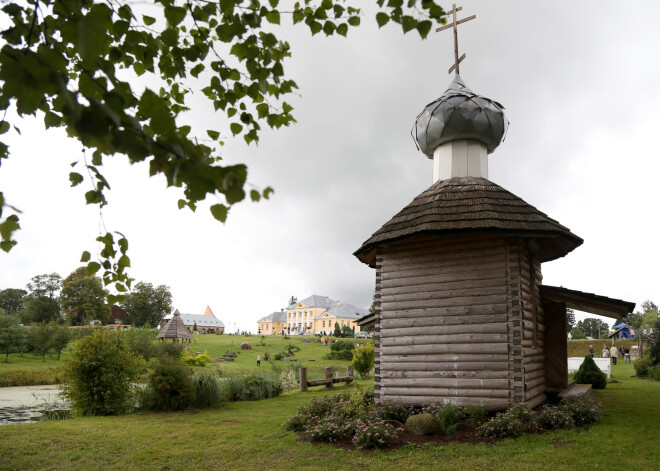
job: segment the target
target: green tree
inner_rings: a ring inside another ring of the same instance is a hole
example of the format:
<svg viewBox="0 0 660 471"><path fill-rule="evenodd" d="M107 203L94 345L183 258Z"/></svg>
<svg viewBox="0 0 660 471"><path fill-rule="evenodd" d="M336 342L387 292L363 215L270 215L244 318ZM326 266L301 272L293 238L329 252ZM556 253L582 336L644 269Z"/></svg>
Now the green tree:
<svg viewBox="0 0 660 471"><path fill-rule="evenodd" d="M579 321L576 326L579 329L588 337L591 337L595 339L605 338L609 335L610 329L608 325L600 319L592 318L587 318L582 321Z"/></svg>
<svg viewBox="0 0 660 471"><path fill-rule="evenodd" d="M630 326L635 330L642 329L642 325L644 320L644 315L638 312L634 312L628 314L628 315L617 320L614 325L617 325L623 322L624 323Z"/></svg>
<svg viewBox="0 0 660 471"><path fill-rule="evenodd" d="M26 286L29 292L23 301L23 309L19 312L22 322L27 325L27 324L57 321L61 321L61 311L59 293L62 287L62 277L58 274L54 272L53 273L34 276Z"/></svg>
<svg viewBox="0 0 660 471"><path fill-rule="evenodd" d="M368 378L369 374L374 367L375 361L375 348L373 343L369 342L364 345L357 347L353 350L353 355L352 364L356 372L364 379Z"/></svg>
<svg viewBox="0 0 660 471"><path fill-rule="evenodd" d="M62 352L66 347L70 341L72 336L69 328L65 326L53 323L51 325L51 336L50 341L52 350L57 354L57 360L59 360Z"/></svg>
<svg viewBox="0 0 660 471"><path fill-rule="evenodd" d="M642 320L641 327L646 329L650 329L655 328L658 320L658 306L650 300L642 302Z"/></svg>
<svg viewBox="0 0 660 471"><path fill-rule="evenodd" d="M570 308L566 308L566 316L567 332L571 332L571 331L576 324L575 313L574 315L574 310Z"/></svg>
<svg viewBox="0 0 660 471"><path fill-rule="evenodd" d="M5 355L5 363L7 363L9 354L22 352L27 344L27 335L25 327L21 326L17 317L4 315L0 315L0 353Z"/></svg>
<svg viewBox="0 0 660 471"><path fill-rule="evenodd" d="M128 411L132 407L133 395L132 385L137 379L142 365L139 359L135 357L126 339L118 332L110 332L104 329L98 329L91 335L84 337L76 342L73 352L64 362L62 394L71 402L72 408L83 415L117 415Z"/></svg>
<svg viewBox="0 0 660 471"><path fill-rule="evenodd" d="M80 267L70 274L62 283L61 303L66 315L68 323L72 325L85 325L92 320L97 320L106 321L109 315L109 308L105 303L107 292L103 287L100 279L93 275L89 275L85 267Z"/></svg>
<svg viewBox="0 0 660 471"><path fill-rule="evenodd" d="M22 289L8 288L0 291L0 308L4 310L5 314L12 316L17 314L22 308L23 300L28 292Z"/></svg>
<svg viewBox="0 0 660 471"><path fill-rule="evenodd" d="M338 322L335 322L333 336L338 338L339 337L342 335L340 327Z"/></svg>
<svg viewBox="0 0 660 471"><path fill-rule="evenodd" d="M570 330L572 340L586 339L587 337L583 331L577 327L575 327Z"/></svg>
<svg viewBox="0 0 660 471"><path fill-rule="evenodd" d="M159 8L156 17L137 13L128 2L64 0L8 2L1 8L11 25L0 33L3 45L0 51L0 109L6 112L0 124L0 133L20 132L16 125L24 115L39 115L47 128L62 127L88 150L92 159L81 158L69 176L72 187L82 183L86 172L93 188L85 193L86 204L107 205L105 191L111 186L101 172L104 158L125 154L131 163L148 161L150 176L161 174L169 185L184 189L177 206L194 210L199 202L218 195L222 201L209 207L216 220L225 221L230 207L246 198L247 166L240 164L226 164L217 151L229 135L242 138L248 143L257 143L262 124L276 129L293 123L292 107L284 100L298 85L284 74L284 60L292 54L290 44L278 36L283 16L291 19L293 25L306 27L314 34L346 36L350 28L360 25L361 15L357 0L307 0L280 8L278 0L188 0L180 3L173 0L153 0ZM444 11L433 0L377 1L376 20L380 28L389 22L400 24L404 32L417 31L424 39L435 24L445 24ZM131 281L125 271L130 265L127 240L119 233L106 232L97 238L101 248L99 261L92 261L88 251L81 256L91 274L103 268L103 280L121 292L127 291ZM201 94L225 116L215 122L226 122L227 129L193 130L181 121L196 94L186 81L189 75L202 82ZM19 228L19 211L8 205L0 192L0 248L8 252L15 244L14 235ZM272 190L269 186L262 191L251 189L249 195L252 202L268 197ZM0 141L0 159L9 157L9 147ZM112 294L109 305L117 300Z"/></svg>
<svg viewBox="0 0 660 471"><path fill-rule="evenodd" d="M130 321L133 326L147 326L154 328L158 326L164 317L172 311L172 296L168 286L160 285L154 288L151 283L140 282L135 285L133 290L126 298L123 305L124 309L130 314Z"/></svg>
<svg viewBox="0 0 660 471"><path fill-rule="evenodd" d="M291 306L297 304L298 300L296 296L291 296L291 298L289 300L288 305Z"/></svg>
<svg viewBox="0 0 660 471"><path fill-rule="evenodd" d="M30 294L41 297L46 297L52 299L57 299L58 293L62 288L62 279L60 275L54 272L54 273L38 275L32 278L30 283L27 284L27 287L30 292Z"/></svg>
<svg viewBox="0 0 660 471"><path fill-rule="evenodd" d="M45 361L45 357L52 349L52 343L53 325L45 322L31 324L28 335L28 341L30 346L34 352L42 356L42 361Z"/></svg>

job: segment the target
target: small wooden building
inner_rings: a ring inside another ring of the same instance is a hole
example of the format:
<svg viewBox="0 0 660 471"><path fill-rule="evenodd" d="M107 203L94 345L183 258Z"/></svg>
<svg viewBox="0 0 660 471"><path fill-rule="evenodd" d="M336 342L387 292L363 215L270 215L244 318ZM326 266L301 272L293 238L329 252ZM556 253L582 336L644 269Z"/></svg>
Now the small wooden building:
<svg viewBox="0 0 660 471"><path fill-rule="evenodd" d="M187 340L189 344L193 339L192 335L188 331L182 319L178 310L176 310L171 318L164 327L163 326L156 338L162 340L171 338L173 342L178 342L178 339Z"/></svg>
<svg viewBox="0 0 660 471"><path fill-rule="evenodd" d="M568 229L513 194L488 180L488 155L499 145L508 124L501 105L471 92L458 75L443 96L428 105L418 118L412 132L420 149L434 161L434 183L369 238L355 253L360 260L376 269L375 324L376 364L375 394L377 400L399 400L411 404L434 402L461 405L479 404L490 410L503 410L510 404L526 403L533 407L545 401L545 391L565 389L567 385L566 322L566 296L543 296L541 264L564 256L584 242ZM630 307L611 299L609 310L618 313ZM588 308L589 299L582 304Z"/></svg>

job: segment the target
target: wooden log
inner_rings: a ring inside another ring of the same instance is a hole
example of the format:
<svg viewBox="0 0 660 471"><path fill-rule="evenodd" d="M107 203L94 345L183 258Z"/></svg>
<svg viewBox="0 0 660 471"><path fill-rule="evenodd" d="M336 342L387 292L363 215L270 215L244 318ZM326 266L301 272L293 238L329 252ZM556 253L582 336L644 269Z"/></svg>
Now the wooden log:
<svg viewBox="0 0 660 471"><path fill-rule="evenodd" d="M401 362L381 361L380 365L383 371L424 371L437 373L445 371L449 372L454 371L479 371L492 372L501 371L508 372L508 362L439 362L435 363L419 362Z"/></svg>
<svg viewBox="0 0 660 471"><path fill-rule="evenodd" d="M346 371L346 376L352 378L354 377L354 368L352 365L348 365Z"/></svg>
<svg viewBox="0 0 660 471"><path fill-rule="evenodd" d="M392 337L434 335L450 335L455 336L461 334L507 334L507 324L499 323L488 323L486 324L469 324L454 326L437 326L415 327L387 328L381 331L381 338L384 339Z"/></svg>
<svg viewBox="0 0 660 471"><path fill-rule="evenodd" d="M424 354L410 354L382 355L382 362L400 363L407 362L423 362L427 364L433 362L446 362L450 363L457 362L465 363L470 362L474 362L478 363L485 362L507 362L509 358L508 354L476 353L447 353L443 354L426 355Z"/></svg>
<svg viewBox="0 0 660 471"><path fill-rule="evenodd" d="M438 325L445 324L454 324L471 323L471 320L467 319L468 316L472 316L507 315L507 303L501 303L495 304L471 306L464 305L443 307L435 307L423 309L419 308L411 309L407 308L401 309L381 309L380 315L382 320L389 319L406 319L428 317L438 318ZM462 321L463 317L467 320Z"/></svg>
<svg viewBox="0 0 660 471"><path fill-rule="evenodd" d="M525 363L523 364L523 368L526 373L529 373L533 371L543 371L544 369L544 363L542 362L531 362L529 363Z"/></svg>
<svg viewBox="0 0 660 471"><path fill-rule="evenodd" d="M432 326L449 326L453 328L460 328L472 324L477 324L479 325L493 323L502 323L507 321L507 314L491 314L489 315L477 315L432 317L409 318L394 318L382 319L380 323L381 327L384 330L403 327L410 328Z"/></svg>
<svg viewBox="0 0 660 471"><path fill-rule="evenodd" d="M384 263L391 260L413 256L417 255L421 252L426 253L438 253L462 251L476 249L487 249L493 247L500 247L500 250L504 250L506 246L504 240L500 238L487 237L482 237L470 239L462 237L460 241L453 239L447 239L443 240L437 239L425 241L421 238L417 238L413 241L403 241L398 243L390 248L384 248L381 255L382 259Z"/></svg>
<svg viewBox="0 0 660 471"><path fill-rule="evenodd" d="M492 277L476 279L471 277L463 280L457 280L435 283L424 283L424 282L412 284L408 282L404 284L398 285L394 282L384 288L389 294L393 291L399 294L415 293L420 292L452 292L456 293L456 290L467 289L483 289L497 287L505 288L505 279L493 276Z"/></svg>
<svg viewBox="0 0 660 471"><path fill-rule="evenodd" d="M468 343L472 344L487 343L506 343L508 340L506 333L500 334L468 333L469 334L435 335L420 335L412 337L381 337L381 347L394 346L421 345L450 344L464 344Z"/></svg>
<svg viewBox="0 0 660 471"><path fill-rule="evenodd" d="M389 377L381 376L381 385L391 387L409 388L413 389L422 388L444 388L460 390L474 389L475 390L509 390L511 386L511 381L507 378L495 378L491 379L469 378L403 378Z"/></svg>
<svg viewBox="0 0 660 471"><path fill-rule="evenodd" d="M402 271L414 267L427 268L432 266L445 265L452 266L485 262L484 263L505 261L506 254L499 248L490 247L481 249L467 250L453 250L427 253L411 252L406 256L394 257L389 258L383 263L382 269L389 271Z"/></svg>
<svg viewBox="0 0 660 471"><path fill-rule="evenodd" d="M333 384L332 380L333 376L333 369L328 367L324 370L326 380L331 380L328 382L326 382L326 388L331 389L333 388Z"/></svg>
<svg viewBox="0 0 660 471"><path fill-rule="evenodd" d="M380 350L383 355L390 354L428 354L451 353L488 353L486 354L508 353L508 343L478 343L476 344L440 344L418 345L392 346L381 345Z"/></svg>
<svg viewBox="0 0 660 471"><path fill-rule="evenodd" d="M542 392L541 394L537 396L530 400L526 401L526 403L529 409L533 409L535 408L547 400L547 397Z"/></svg>
<svg viewBox="0 0 660 471"><path fill-rule="evenodd" d="M432 386L428 387L414 387L416 388L402 386L398 387L389 386L386 379L381 379L381 389L386 395L401 396L436 396L437 398L462 397L499 398L508 398L510 394L509 388L495 389L490 389L444 388Z"/></svg>
<svg viewBox="0 0 660 471"><path fill-rule="evenodd" d="M333 378L328 378L330 379L322 378L324 379L307 380L307 385L310 387L325 385L327 386L328 384L333 382Z"/></svg>
<svg viewBox="0 0 660 471"><path fill-rule="evenodd" d="M471 397L454 397L440 398L436 396L394 396L381 393L380 397L380 401L400 401L405 404L418 405L429 403L438 403L442 404L449 403L462 407L470 405L480 405L489 411L497 411L507 409L510 400L506 399Z"/></svg>
<svg viewBox="0 0 660 471"><path fill-rule="evenodd" d="M307 368L303 367L302 366L299 370L300 386L300 391L305 393L308 389L307 376Z"/></svg>
<svg viewBox="0 0 660 471"><path fill-rule="evenodd" d="M387 302L381 301L381 310L401 309L424 308L431 308L455 306L468 306L498 304L502 304L506 303L506 293L500 295L484 296L469 296L444 299L442 301L434 300L425 300L398 302Z"/></svg>
<svg viewBox="0 0 660 471"><path fill-rule="evenodd" d="M526 391L525 392L525 400L529 400L540 395L544 394L544 393L546 389L545 384L542 384Z"/></svg>
<svg viewBox="0 0 660 471"><path fill-rule="evenodd" d="M533 378L526 378L524 383L526 391L528 391L532 390L536 387L541 386L545 387L545 375L543 375Z"/></svg>
<svg viewBox="0 0 660 471"><path fill-rule="evenodd" d="M468 370L464 369L452 370L409 370L395 369L386 367L381 374L381 378L448 378L481 379L509 379L513 374L507 370Z"/></svg>
<svg viewBox="0 0 660 471"><path fill-rule="evenodd" d="M487 265L456 267L444 269L433 269L412 271L404 273L396 272L382 274L381 288L385 290L397 287L406 286L412 286L481 279L505 279L506 271L501 264L485 264Z"/></svg>
<svg viewBox="0 0 660 471"><path fill-rule="evenodd" d="M381 299L381 303L401 302L411 302L429 300L445 300L449 298L477 296L486 296L501 295L505 293L505 286L499 286L484 288L478 288L470 287L461 289L447 290L437 290L417 289L412 292L408 292L400 293L398 288L384 290Z"/></svg>

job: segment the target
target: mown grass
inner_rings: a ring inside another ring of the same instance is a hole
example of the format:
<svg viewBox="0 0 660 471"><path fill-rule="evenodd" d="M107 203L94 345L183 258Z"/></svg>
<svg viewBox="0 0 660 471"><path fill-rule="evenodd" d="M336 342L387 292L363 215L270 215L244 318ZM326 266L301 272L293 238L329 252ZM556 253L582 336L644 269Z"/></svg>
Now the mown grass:
<svg viewBox="0 0 660 471"><path fill-rule="evenodd" d="M585 357L589 352L589 345L593 345L596 357L600 357L602 352L603 344L607 344L610 349L612 345L612 341L609 339L591 340L569 340L567 343L567 349L568 357ZM616 347L626 346L632 350L632 346L637 346L637 339L616 339Z"/></svg>
<svg viewBox="0 0 660 471"><path fill-rule="evenodd" d="M430 469L447 470L641 470L657 469L660 462L660 383L633 378L634 371L630 365L620 364L613 368L613 382L604 390L593 393L605 405L606 415L602 422L587 429L550 433L500 441L494 444L409 445L395 450L368 452L343 450L332 446L304 443L293 433L285 431L281 426L301 402L325 393L323 389L304 394L293 392L268 400L227 404L223 409L177 413L154 413L102 418L78 418L64 421L0 427L0 469L69 469L73 470L156 469L180 470L199 469L270 470L353 469L424 470ZM372 386L372 382L358 382L364 387ZM336 391L346 391L350 386L340 386Z"/></svg>
<svg viewBox="0 0 660 471"><path fill-rule="evenodd" d="M207 351L213 362L205 368L193 368L197 370L206 370L219 369L223 375L242 374L256 368L256 357L261 355L261 369L285 369L306 366L309 370L308 378L312 379L323 376L323 367L332 367L344 369L351 362L336 360L328 360L324 357L329 353L330 347L317 342L318 337L307 336L308 343L303 342L304 336L295 336L285 339L281 336L266 336L263 340L259 336L207 335L193 334L194 340L190 347L193 353ZM44 384L59 384L60 380L59 370L70 353L73 344L70 344L62 354L61 360L57 360L55 355L47 355L44 362L40 356L30 353L9 355L9 363L0 362L0 387L13 386L26 386ZM265 362L265 353L275 354L283 351L290 344L302 349L293 356L298 358L298 363L286 363L282 360ZM238 352L234 362L216 362L228 351ZM252 350L241 350L240 345L245 342L249 343ZM353 343L364 342L364 340L350 339L343 339ZM307 361L313 358L317 361Z"/></svg>

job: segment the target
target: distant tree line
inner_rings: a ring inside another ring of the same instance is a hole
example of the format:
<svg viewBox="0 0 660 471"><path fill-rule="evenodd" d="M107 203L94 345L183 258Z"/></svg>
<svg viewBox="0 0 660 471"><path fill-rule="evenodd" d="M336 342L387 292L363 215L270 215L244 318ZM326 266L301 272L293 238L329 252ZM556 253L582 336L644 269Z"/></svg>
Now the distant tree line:
<svg viewBox="0 0 660 471"><path fill-rule="evenodd" d="M650 329L656 328L659 318L658 307L654 302L647 300L641 304L641 311L636 311L616 320L611 326L599 319L593 318L587 318L581 321L576 322L574 313L572 309L567 309L567 330L571 333L572 339L584 339L588 337L595 339L607 338L611 332L612 328L616 325L624 323L630 326L635 330Z"/></svg>
<svg viewBox="0 0 660 471"><path fill-rule="evenodd" d="M114 323L115 319L107 302L108 291L104 289L102 280L97 276L88 274L86 267L79 267L64 279L57 273L37 275L23 288L8 288L0 290L0 315L11 317L16 323L25 325L54 323L75 326L89 325L90 321L99 321L103 324ZM155 286L146 282L138 282L126 297L121 307L128 313L128 318L119 320L123 323L141 326L157 327L165 315L170 314L172 307L172 297L168 286L164 285Z"/></svg>

